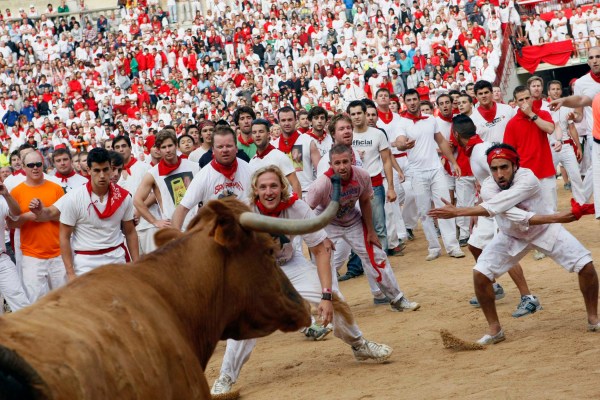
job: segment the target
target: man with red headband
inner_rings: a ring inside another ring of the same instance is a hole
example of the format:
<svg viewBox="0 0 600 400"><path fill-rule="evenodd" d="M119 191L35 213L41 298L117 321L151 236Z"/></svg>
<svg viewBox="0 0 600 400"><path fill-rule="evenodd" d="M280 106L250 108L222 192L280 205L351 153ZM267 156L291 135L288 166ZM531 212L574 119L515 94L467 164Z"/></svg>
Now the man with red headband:
<svg viewBox="0 0 600 400"><path fill-rule="evenodd" d="M572 211L555 215L551 203L546 199L540 183L531 170L519 167L519 156L512 146L505 144L495 144L486 151L487 161L492 174L492 179L486 178L481 189L482 204L467 208L456 208L446 201L446 206L430 211L429 216L440 218L454 218L458 216L491 216L495 218L500 231L485 248L479 257L474 268L474 284L476 296L489 325L489 331L477 343L484 345L489 345L504 341L505 335L497 315L492 282L509 270L532 249L536 249L544 253L568 271L577 273L587 312L588 331L600 332L600 324L597 313L598 293L598 277L592 261L591 254L576 238L557 222L568 222L574 220L573 215L578 217L593 210L580 211L582 207L575 202Z"/></svg>

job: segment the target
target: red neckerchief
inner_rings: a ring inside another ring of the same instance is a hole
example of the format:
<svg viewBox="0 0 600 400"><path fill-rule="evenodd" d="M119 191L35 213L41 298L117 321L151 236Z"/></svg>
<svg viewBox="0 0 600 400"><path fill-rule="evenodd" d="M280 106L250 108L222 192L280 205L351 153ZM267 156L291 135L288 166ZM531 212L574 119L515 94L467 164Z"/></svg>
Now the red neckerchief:
<svg viewBox="0 0 600 400"><path fill-rule="evenodd" d="M176 170L180 166L181 162L181 158L177 156L177 162L174 164L167 164L164 159L161 159L158 164L158 171L160 176L164 176L169 174Z"/></svg>
<svg viewBox="0 0 600 400"><path fill-rule="evenodd" d="M300 131L295 131L287 140L282 134L279 138L279 143L278 147L280 151L287 154L291 153L293 146L297 140L300 135Z"/></svg>
<svg viewBox="0 0 600 400"><path fill-rule="evenodd" d="M448 117L443 116L441 113L437 116L442 120L446 122L451 123L452 123L452 116Z"/></svg>
<svg viewBox="0 0 600 400"><path fill-rule="evenodd" d="M21 169L17 171L14 171L12 175L15 176L20 174L21 175L26 176L26 174L23 169Z"/></svg>
<svg viewBox="0 0 600 400"><path fill-rule="evenodd" d="M393 112L391 111L385 112L379 109L377 109L378 114L380 121L381 119L386 125L390 123L393 119Z"/></svg>
<svg viewBox="0 0 600 400"><path fill-rule="evenodd" d="M155 161L150 161L150 164L152 167L158 164L158 163L153 162Z"/></svg>
<svg viewBox="0 0 600 400"><path fill-rule="evenodd" d="M246 142L241 134L239 134L237 138L238 142L245 146L249 146L254 143L254 141L252 137L247 141Z"/></svg>
<svg viewBox="0 0 600 400"><path fill-rule="evenodd" d="M453 108L452 113L454 114L452 115L460 114L460 112L458 108Z"/></svg>
<svg viewBox="0 0 600 400"><path fill-rule="evenodd" d="M543 100L541 99L537 100L533 100L532 109L534 111L539 111L541 109L543 102Z"/></svg>
<svg viewBox="0 0 600 400"><path fill-rule="evenodd" d="M111 217L115 213L119 207L125 200L130 193L124 189L116 184L110 183L108 193L107 192L108 198L105 210L101 213L96 206L94 202L91 203L99 218L104 219ZM91 181L87 181L86 187L91 199L92 190L92 186Z"/></svg>
<svg viewBox="0 0 600 400"><path fill-rule="evenodd" d="M211 166L218 172L225 176L228 180L232 181L234 180L238 165L237 158L235 158L233 162L230 166L226 166L220 163L213 158L211 162Z"/></svg>
<svg viewBox="0 0 600 400"><path fill-rule="evenodd" d="M257 158L262 159L268 155L271 151L275 149L275 147L271 144L269 143L265 150L261 153L257 150L256 154L255 154Z"/></svg>
<svg viewBox="0 0 600 400"><path fill-rule="evenodd" d="M497 110L497 106L496 102L492 101L492 107L488 109L480 105L477 109L481 115L487 122L492 123L495 118Z"/></svg>
<svg viewBox="0 0 600 400"><path fill-rule="evenodd" d="M325 138L327 136L324 134L320 137L314 134L314 132L311 128L310 130L306 132L307 135L313 138L314 138L320 145Z"/></svg>
<svg viewBox="0 0 600 400"><path fill-rule="evenodd" d="M182 154L180 156L181 159L188 159L189 157L188 155Z"/></svg>
<svg viewBox="0 0 600 400"><path fill-rule="evenodd" d="M130 160L124 167L124 168L129 175L131 175L131 171L130 168L138 161L135 157L131 156L130 159Z"/></svg>
<svg viewBox="0 0 600 400"><path fill-rule="evenodd" d="M342 180L342 192L344 192L348 186L357 186L359 182L353 179L354 178L353 174L354 170L352 168L351 170L351 174L349 180L345 181ZM331 167L324 173L327 177L331 178L335 173Z"/></svg>
<svg viewBox="0 0 600 400"><path fill-rule="evenodd" d="M415 116L407 111L402 114L402 117L406 118L413 121L413 122L415 125L418 121L427 119L427 117L426 116L422 116L420 112L418 113L420 114Z"/></svg>
<svg viewBox="0 0 600 400"><path fill-rule="evenodd" d="M595 75L591 70L589 73L591 78L597 83L600 83L600 75Z"/></svg>
<svg viewBox="0 0 600 400"><path fill-rule="evenodd" d="M303 134L307 133L309 130L309 128L298 128L298 131Z"/></svg>
<svg viewBox="0 0 600 400"><path fill-rule="evenodd" d="M464 151L466 155L470 158L475 145L482 143L483 143L483 141L480 136L476 134L477 135L472 136L467 143L464 148Z"/></svg>
<svg viewBox="0 0 600 400"><path fill-rule="evenodd" d="M61 182L67 182L68 179L76 174L74 170L72 170L69 174L65 175L57 171L55 174L55 177L61 179Z"/></svg>
<svg viewBox="0 0 600 400"><path fill-rule="evenodd" d="M292 194L287 201L282 200L275 209L271 210L267 210L263 204L258 200L255 201L255 204L259 210L262 215L273 217L278 217L281 212L289 208L298 200L298 196L296 193L292 193Z"/></svg>

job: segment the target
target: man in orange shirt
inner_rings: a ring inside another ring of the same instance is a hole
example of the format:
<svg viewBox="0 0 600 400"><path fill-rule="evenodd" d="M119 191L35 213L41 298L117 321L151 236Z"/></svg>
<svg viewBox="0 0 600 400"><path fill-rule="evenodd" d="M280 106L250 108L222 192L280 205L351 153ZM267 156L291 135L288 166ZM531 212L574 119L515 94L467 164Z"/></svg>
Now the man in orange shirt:
<svg viewBox="0 0 600 400"><path fill-rule="evenodd" d="M24 256L21 263L24 287L27 295L32 303L53 289L60 287L66 283L66 271L61 258L59 239L59 221L43 222L36 222L34 214L29 211L30 202L35 198L40 199L44 206L49 207L65 194L61 186L45 179L43 173L43 160L39 152L31 152L24 155L23 162L26 178L25 182L17 185L10 193L18 203L22 213L15 226L20 228L21 250Z"/></svg>

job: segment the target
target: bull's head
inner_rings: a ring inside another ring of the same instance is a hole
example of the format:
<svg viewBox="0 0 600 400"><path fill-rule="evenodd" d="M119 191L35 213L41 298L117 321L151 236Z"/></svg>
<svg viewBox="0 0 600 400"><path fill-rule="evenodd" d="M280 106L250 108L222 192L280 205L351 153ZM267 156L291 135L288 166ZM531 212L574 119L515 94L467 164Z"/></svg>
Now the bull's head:
<svg viewBox="0 0 600 400"><path fill-rule="evenodd" d="M275 255L279 247L279 241L275 242L271 234L303 234L313 232L326 226L336 214L339 207L340 180L337 176L333 178L334 194L331 202L323 213L311 220L291 220L267 217L250 212L247 206L238 200L230 198L209 202L202 207L198 215L190 222L187 232L191 233L198 230L206 232L217 245L215 250L219 253L219 262L224 262L222 267L224 293L221 321L227 321L220 339L232 338L238 340L265 336L276 330L295 331L310 324L309 306L300 296L276 262ZM157 244L163 241L167 231L161 231L156 236Z"/></svg>

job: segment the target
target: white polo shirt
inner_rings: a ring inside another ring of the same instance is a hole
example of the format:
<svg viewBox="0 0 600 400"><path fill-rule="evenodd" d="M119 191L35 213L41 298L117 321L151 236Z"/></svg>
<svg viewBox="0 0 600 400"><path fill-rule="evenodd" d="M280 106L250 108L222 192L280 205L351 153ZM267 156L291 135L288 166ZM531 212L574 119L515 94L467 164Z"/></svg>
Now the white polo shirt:
<svg viewBox="0 0 600 400"><path fill-rule="evenodd" d="M440 132L436 118L429 115L422 115L427 118L414 122L410 119L402 117L401 122L399 136L403 136L410 140L415 140L415 146L411 149L407 149L408 168L411 172L418 171L428 171L442 168L437 153L438 145L434 138L435 134Z"/></svg>
<svg viewBox="0 0 600 400"><path fill-rule="evenodd" d="M477 133L484 141L492 143L496 142L502 144L506 127L506 126L512 117L516 114L516 110L509 106L501 103L496 103L497 105L496 115L493 121L489 122L482 117L477 108L474 108L472 113L470 116L477 129Z"/></svg>

